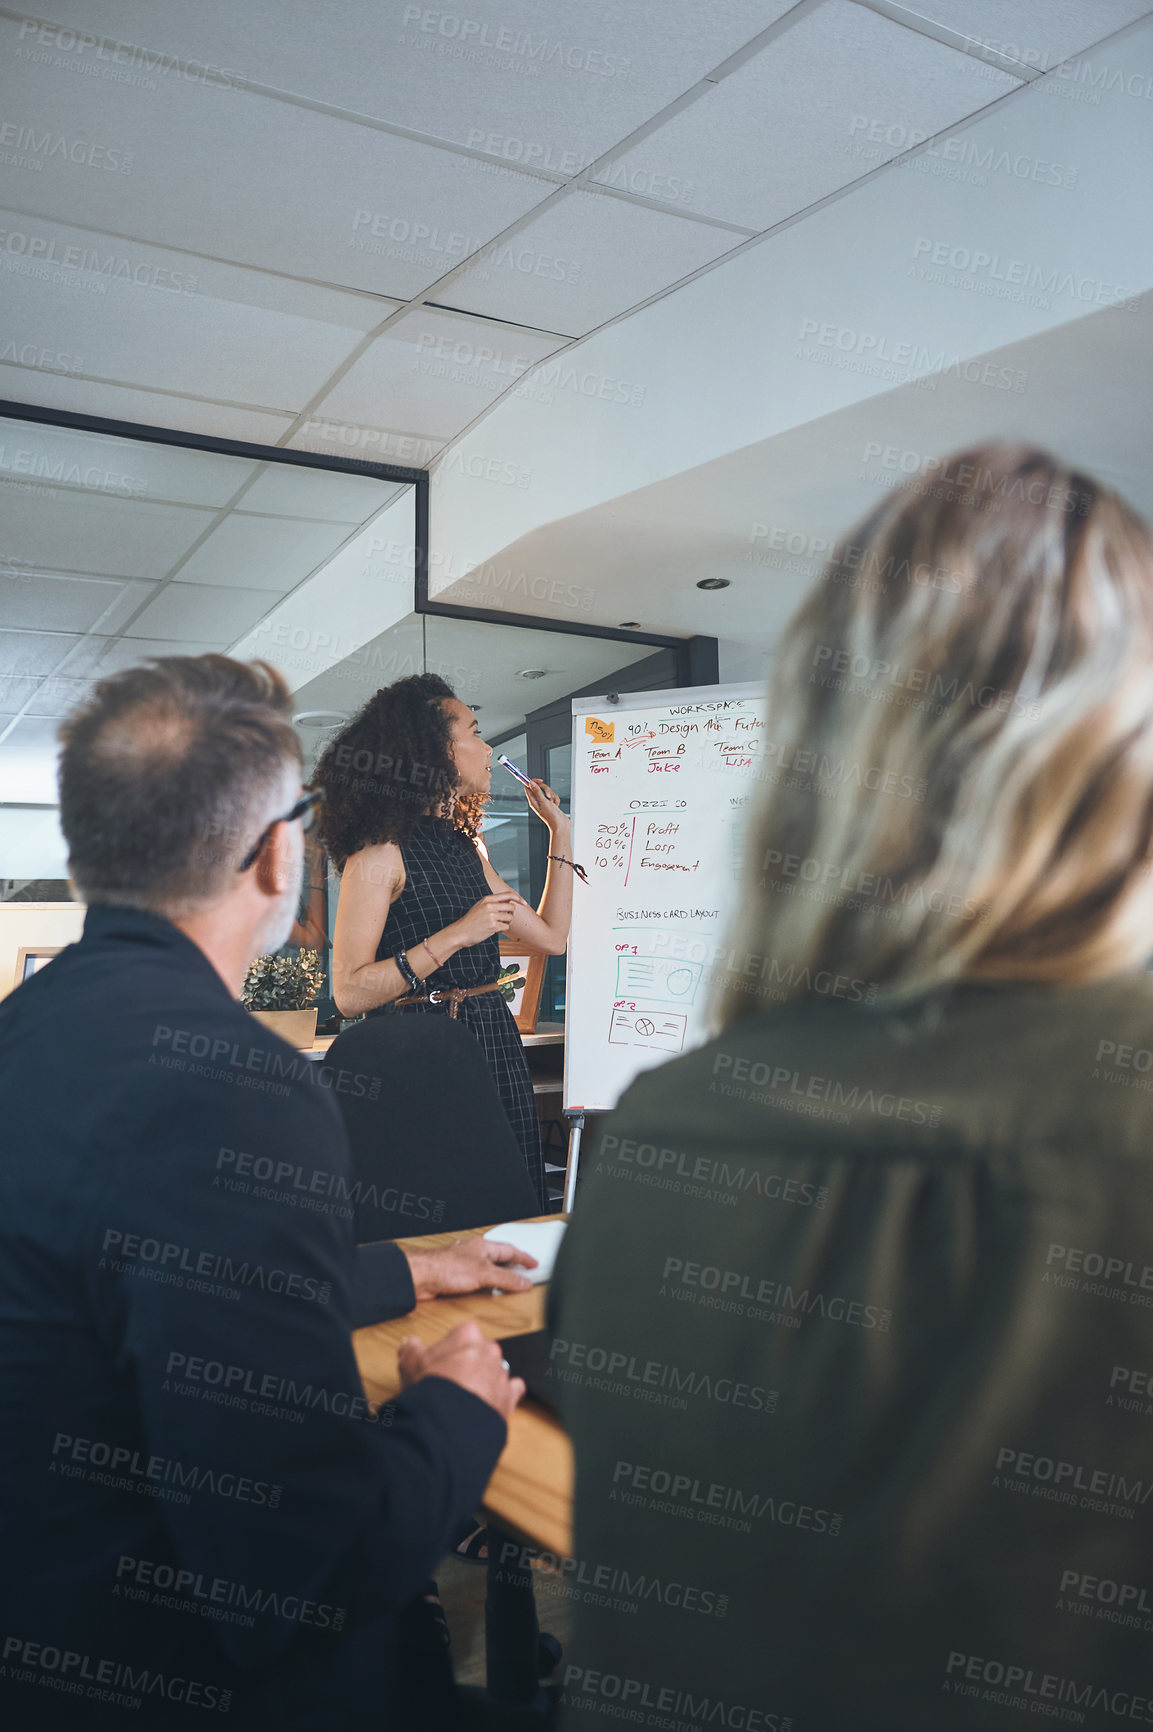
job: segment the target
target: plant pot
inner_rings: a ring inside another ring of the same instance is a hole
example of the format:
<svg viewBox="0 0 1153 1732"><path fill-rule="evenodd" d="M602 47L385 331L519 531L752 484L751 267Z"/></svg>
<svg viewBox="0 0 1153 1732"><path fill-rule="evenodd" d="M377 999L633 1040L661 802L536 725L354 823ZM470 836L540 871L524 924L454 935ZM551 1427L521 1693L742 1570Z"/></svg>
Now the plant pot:
<svg viewBox="0 0 1153 1732"><path fill-rule="evenodd" d="M266 1027L290 1045L302 1051L311 1047L315 1044L318 1009L314 1006L306 1009L271 1011L254 1011L250 1013Z"/></svg>

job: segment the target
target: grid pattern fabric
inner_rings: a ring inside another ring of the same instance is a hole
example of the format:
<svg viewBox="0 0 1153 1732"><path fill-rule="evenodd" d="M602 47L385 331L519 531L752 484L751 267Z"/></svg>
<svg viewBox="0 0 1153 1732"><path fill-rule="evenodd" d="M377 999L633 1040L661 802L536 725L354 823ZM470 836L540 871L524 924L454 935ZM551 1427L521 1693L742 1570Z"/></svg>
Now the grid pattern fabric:
<svg viewBox="0 0 1153 1732"><path fill-rule="evenodd" d="M406 875L405 889L391 908L377 948L377 960L387 960L462 917L476 902L491 893L476 848L444 818L425 817L402 848ZM537 1114L526 1057L512 1013L498 992L461 1001L457 1019L480 1043L543 1211L549 1209ZM421 991L453 986L470 987L496 980L500 968L499 939L495 936L459 951L425 978ZM449 1006L424 1003L399 1010L392 1005L381 1008L399 1014L449 1015Z"/></svg>

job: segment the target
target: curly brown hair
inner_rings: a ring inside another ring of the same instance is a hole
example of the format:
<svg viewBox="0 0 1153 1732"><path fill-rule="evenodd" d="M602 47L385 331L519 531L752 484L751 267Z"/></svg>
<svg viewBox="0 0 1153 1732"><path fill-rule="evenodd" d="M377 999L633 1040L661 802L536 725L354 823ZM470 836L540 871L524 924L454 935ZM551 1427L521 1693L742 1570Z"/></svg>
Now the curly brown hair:
<svg viewBox="0 0 1153 1732"><path fill-rule="evenodd" d="M369 845L391 842L403 847L422 817L450 803L453 827L471 843L479 837L487 795L457 795L458 778L451 751L451 723L440 702L457 696L440 676L425 673L402 678L377 691L326 749L318 763L313 781L325 794L318 820L318 835L339 873L350 857Z"/></svg>

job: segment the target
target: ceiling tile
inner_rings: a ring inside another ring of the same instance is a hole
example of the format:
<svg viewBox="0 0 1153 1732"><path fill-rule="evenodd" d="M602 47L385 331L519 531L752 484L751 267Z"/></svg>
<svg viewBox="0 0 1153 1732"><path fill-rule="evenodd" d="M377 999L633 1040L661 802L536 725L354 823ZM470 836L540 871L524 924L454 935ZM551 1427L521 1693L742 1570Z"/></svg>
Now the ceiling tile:
<svg viewBox="0 0 1153 1732"><path fill-rule="evenodd" d="M0 368L0 386L9 399L80 414L94 415L151 426L276 446L294 417L286 413L274 415L152 391L147 392L29 369ZM0 275L0 288L6 280Z"/></svg>
<svg viewBox="0 0 1153 1732"><path fill-rule="evenodd" d="M45 631L8 630L0 634L0 672L8 674L27 674L42 678L54 672L82 675L92 672L110 639L104 636L83 636Z"/></svg>
<svg viewBox="0 0 1153 1732"><path fill-rule="evenodd" d="M6 582L0 593L0 627L51 630L66 632L86 631L100 623L118 624L151 591L148 585L126 585L114 580L36 575L28 581Z"/></svg>
<svg viewBox="0 0 1153 1732"><path fill-rule="evenodd" d="M34 358L37 370L218 399L259 409L297 411L355 348L363 335L396 309L397 302L300 286L296 297L268 273L205 263L183 253L126 242L44 219L7 212L0 214L0 275L7 314L0 335L0 359ZM111 227L136 226L141 216L133 183L126 180L106 203ZM183 184L175 162L168 168L173 185ZM153 407L142 419L159 419Z"/></svg>
<svg viewBox="0 0 1153 1732"><path fill-rule="evenodd" d="M416 435L448 437L469 423L534 364L563 345L564 338L508 327L426 307L413 309L384 332L323 401L317 412L343 422L374 423Z"/></svg>
<svg viewBox="0 0 1153 1732"><path fill-rule="evenodd" d="M0 490L0 502L3 506L5 551L32 568L112 574L149 579L163 578L213 520L209 511L108 496L91 491L51 487L10 477L11 486Z"/></svg>
<svg viewBox="0 0 1153 1732"><path fill-rule="evenodd" d="M267 613L254 630L232 641L231 653L241 657L266 656L284 670L293 690L325 667L339 660L385 625L409 614L413 606L414 494L408 489L351 538L332 560Z"/></svg>
<svg viewBox="0 0 1153 1732"><path fill-rule="evenodd" d="M0 94L6 121L18 129L34 121L41 137L78 141L83 163L51 150L22 152L39 167L20 166L20 151L0 168L0 180L18 210L32 199L47 218L145 235L158 245L175 245L221 259L407 299L540 200L541 182L488 164L463 163L452 152L270 97L161 77L156 91L103 86L97 79L71 77L50 65L15 61L20 21L0 19L0 43L9 67Z"/></svg>
<svg viewBox="0 0 1153 1732"><path fill-rule="evenodd" d="M606 195L577 191L565 195L508 241L500 242L444 288L444 298L466 309L579 336L723 254L742 241L741 235Z"/></svg>
<svg viewBox="0 0 1153 1732"><path fill-rule="evenodd" d="M673 186L688 209L760 230L768 227L856 179L869 168L907 148L913 131L927 137L1020 85L1016 79L847 0L829 0L710 91L601 172L608 185L619 172L642 184ZM860 156L860 138L879 135L883 143Z"/></svg>
<svg viewBox="0 0 1153 1732"><path fill-rule="evenodd" d="M0 424L0 470L62 485L152 501L219 508L227 504L259 470L259 462L239 457L35 422L4 419Z"/></svg>
<svg viewBox="0 0 1153 1732"><path fill-rule="evenodd" d="M0 716L8 717L20 711L34 695L42 682L38 676L2 674L0 678Z"/></svg>
<svg viewBox="0 0 1153 1732"><path fill-rule="evenodd" d="M180 567L179 581L262 589L281 596L334 554L350 532L348 525L234 513L230 513Z"/></svg>
<svg viewBox="0 0 1153 1732"><path fill-rule="evenodd" d="M1010 7L1001 0L900 0L904 11L948 27L969 38L1038 68L1048 68L1149 12L1149 0L1013 0Z"/></svg>
<svg viewBox="0 0 1153 1732"><path fill-rule="evenodd" d="M238 504L239 511L308 518L318 521L360 525L395 498L409 483L380 481L370 477L291 464L267 463Z"/></svg>
<svg viewBox="0 0 1153 1732"><path fill-rule="evenodd" d="M230 643L248 630L267 610L273 599L266 590L173 582L165 587L144 610L125 635L143 638L161 637Z"/></svg>
<svg viewBox="0 0 1153 1732"><path fill-rule="evenodd" d="M658 110L791 8L794 0L637 0L584 0L578 9L534 0L472 0L465 11L409 5L403 0L344 0L319 12L314 0L277 0L274 26L229 0L54 0L52 19L138 45L196 59L208 84L242 76L504 156L511 161L574 172ZM178 79L139 56L121 56L126 72L167 87ZM86 57L56 52L62 69Z"/></svg>
<svg viewBox="0 0 1153 1732"><path fill-rule="evenodd" d="M352 461L425 468L447 440L442 435L434 438L368 425L347 424L328 415L314 414L306 418L298 430L286 442L286 448L328 457L337 457Z"/></svg>
<svg viewBox="0 0 1153 1732"><path fill-rule="evenodd" d="M138 665L150 657L177 656L196 656L209 653L219 653L227 647L228 638L222 635L214 641L189 641L183 638L119 638L108 643L96 670L98 677L102 678L124 668Z"/></svg>
<svg viewBox="0 0 1153 1732"><path fill-rule="evenodd" d="M27 714L33 717L65 717L89 694L95 684L94 680L65 673L50 676L42 683L29 703Z"/></svg>

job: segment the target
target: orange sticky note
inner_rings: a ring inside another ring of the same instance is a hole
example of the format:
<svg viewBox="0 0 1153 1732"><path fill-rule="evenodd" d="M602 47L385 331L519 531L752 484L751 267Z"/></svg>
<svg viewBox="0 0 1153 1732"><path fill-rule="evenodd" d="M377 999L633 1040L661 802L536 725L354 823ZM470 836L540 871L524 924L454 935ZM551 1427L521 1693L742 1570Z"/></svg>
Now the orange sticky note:
<svg viewBox="0 0 1153 1732"><path fill-rule="evenodd" d="M586 718L585 725L586 734L598 741L610 743L614 741L615 727L614 722L607 722L592 716Z"/></svg>

